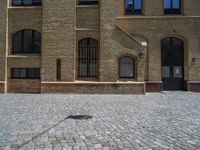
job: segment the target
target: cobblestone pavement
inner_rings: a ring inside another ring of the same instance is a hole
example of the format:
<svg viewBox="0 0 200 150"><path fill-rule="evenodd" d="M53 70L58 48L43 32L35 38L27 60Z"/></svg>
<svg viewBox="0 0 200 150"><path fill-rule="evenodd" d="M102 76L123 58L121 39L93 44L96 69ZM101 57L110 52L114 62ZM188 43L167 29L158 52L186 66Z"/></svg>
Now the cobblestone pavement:
<svg viewBox="0 0 200 150"><path fill-rule="evenodd" d="M162 93L158 93L142 95L55 95L26 95L18 94L0 95L0 150L20 149L25 150L80 150L130 150L150 150L154 149L165 150L165 149L196 150L200 150L200 93L180 92L166 92ZM75 120L66 118L71 115L92 115L93 119L83 120Z"/></svg>

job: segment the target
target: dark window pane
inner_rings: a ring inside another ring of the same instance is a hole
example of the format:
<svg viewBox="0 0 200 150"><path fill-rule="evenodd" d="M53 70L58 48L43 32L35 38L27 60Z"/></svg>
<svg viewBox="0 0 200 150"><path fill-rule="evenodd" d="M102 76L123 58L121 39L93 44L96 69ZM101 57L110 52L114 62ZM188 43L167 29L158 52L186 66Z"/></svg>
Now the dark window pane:
<svg viewBox="0 0 200 150"><path fill-rule="evenodd" d="M57 80L61 80L61 60L59 58L57 61L56 68L56 72L57 70L56 76Z"/></svg>
<svg viewBox="0 0 200 150"><path fill-rule="evenodd" d="M34 32L34 46L35 52L39 53L41 48L41 37L39 32Z"/></svg>
<svg viewBox="0 0 200 150"><path fill-rule="evenodd" d="M98 0L79 0L78 4L81 5L98 5Z"/></svg>
<svg viewBox="0 0 200 150"><path fill-rule="evenodd" d="M32 30L25 30L24 33L24 46L23 44L24 48L24 51L25 53L28 52L26 53L31 52L33 51L33 37Z"/></svg>
<svg viewBox="0 0 200 150"><path fill-rule="evenodd" d="M172 38L172 49L175 50L180 50L180 52L183 48L183 42L180 40L176 38Z"/></svg>
<svg viewBox="0 0 200 150"><path fill-rule="evenodd" d="M16 6L21 5L22 5L22 0L12 0L12 5Z"/></svg>
<svg viewBox="0 0 200 150"><path fill-rule="evenodd" d="M126 15L137 15L142 14L142 0L125 0L125 9Z"/></svg>
<svg viewBox="0 0 200 150"><path fill-rule="evenodd" d="M32 0L24 0L24 5L32 5Z"/></svg>
<svg viewBox="0 0 200 150"><path fill-rule="evenodd" d="M20 70L18 69L12 69L12 78L19 78L20 74Z"/></svg>
<svg viewBox="0 0 200 150"><path fill-rule="evenodd" d="M19 78L26 78L26 69L20 69L20 73Z"/></svg>
<svg viewBox="0 0 200 150"><path fill-rule="evenodd" d="M39 79L40 77L40 69L36 68L29 68L31 69L27 69L28 73L28 74L27 78L30 79Z"/></svg>
<svg viewBox="0 0 200 150"><path fill-rule="evenodd" d="M12 76L10 76L14 79L39 79L40 77L40 69L38 68L13 68L12 71Z"/></svg>
<svg viewBox="0 0 200 150"><path fill-rule="evenodd" d="M162 50L163 50L167 51L171 49L171 38L167 38L163 40L162 41Z"/></svg>
<svg viewBox="0 0 200 150"><path fill-rule="evenodd" d="M180 0L164 0L164 13L167 14L181 14Z"/></svg>
<svg viewBox="0 0 200 150"><path fill-rule="evenodd" d="M12 6L34 6L41 5L41 0L12 0Z"/></svg>
<svg viewBox="0 0 200 150"><path fill-rule="evenodd" d="M16 33L13 37L13 52L14 52L18 53L22 51L22 32L20 32Z"/></svg>

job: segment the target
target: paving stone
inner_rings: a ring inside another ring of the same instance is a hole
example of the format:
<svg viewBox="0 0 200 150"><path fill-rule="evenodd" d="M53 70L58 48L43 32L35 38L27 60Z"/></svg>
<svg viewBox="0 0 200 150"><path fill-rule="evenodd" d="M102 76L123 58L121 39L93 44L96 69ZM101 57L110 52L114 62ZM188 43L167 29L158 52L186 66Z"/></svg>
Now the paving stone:
<svg viewBox="0 0 200 150"><path fill-rule="evenodd" d="M59 95L53 94L4 94L0 95L0 150L88 150L158 150L171 149L196 150L200 149L200 127L200 108L200 94L189 92L164 92L162 93L154 93L143 95L81 95L63 94ZM71 115L84 115L84 114L94 116L89 120L81 120L65 119Z"/></svg>

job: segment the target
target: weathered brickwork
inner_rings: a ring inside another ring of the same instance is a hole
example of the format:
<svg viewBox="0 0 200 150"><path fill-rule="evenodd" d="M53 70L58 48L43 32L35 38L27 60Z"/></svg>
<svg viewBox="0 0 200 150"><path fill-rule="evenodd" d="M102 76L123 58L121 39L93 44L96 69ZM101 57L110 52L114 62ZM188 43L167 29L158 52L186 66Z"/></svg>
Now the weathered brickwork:
<svg viewBox="0 0 200 150"><path fill-rule="evenodd" d="M10 0L0 0L0 73L0 92L28 92L49 92L102 93L108 90L106 93L138 93L162 91L161 62L161 40L167 37L175 37L181 39L184 43L184 79L187 90L194 91L199 91L200 87L200 11L200 1L181 0L181 15L164 15L163 0L142 0L142 15L125 15L124 4L124 0L101 0L98 5L77 5L77 1L73 0L43 0L41 6L31 6L27 7L23 6L11 6ZM78 77L78 44L80 40L85 38L92 38L98 40L98 77L94 79L87 78L83 79ZM41 54L12 54L12 38L14 33L25 29L31 29L41 33ZM135 59L135 79L129 80L121 80L119 77L119 59L124 56L129 56ZM41 68L41 80L30 80L11 80L11 68ZM57 82L56 73L56 63L59 58L61 61L61 79ZM124 84L118 88L114 87L120 83ZM84 82L80 88L78 82ZM198 61L193 62L194 58ZM144 58L140 57L142 53ZM83 87L86 87L84 92Z"/></svg>
<svg viewBox="0 0 200 150"><path fill-rule="evenodd" d="M117 83L113 83L107 82L101 83L103 82L95 83L89 83L91 82L86 83L82 82L78 83L64 83L60 82L62 83L42 83L42 93L71 93L94 94L129 94L134 93L143 94L145 93L144 88L144 83L121 83L123 82Z"/></svg>
<svg viewBox="0 0 200 150"><path fill-rule="evenodd" d="M7 84L7 90L12 93L40 93L41 89L40 91L41 84L40 86L40 80L16 80L16 79L14 80L10 79Z"/></svg>

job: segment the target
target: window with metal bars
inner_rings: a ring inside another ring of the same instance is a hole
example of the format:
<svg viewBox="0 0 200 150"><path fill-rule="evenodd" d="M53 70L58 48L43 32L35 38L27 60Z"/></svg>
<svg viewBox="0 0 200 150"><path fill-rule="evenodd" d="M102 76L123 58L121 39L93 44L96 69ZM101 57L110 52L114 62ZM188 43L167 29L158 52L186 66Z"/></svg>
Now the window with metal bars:
<svg viewBox="0 0 200 150"><path fill-rule="evenodd" d="M37 6L41 5L41 0L12 0L12 6Z"/></svg>
<svg viewBox="0 0 200 150"><path fill-rule="evenodd" d="M96 78L98 77L98 41L94 39L90 38L86 38L79 41L78 59L78 77L81 78L83 77Z"/></svg>
<svg viewBox="0 0 200 150"><path fill-rule="evenodd" d="M18 32L13 35L12 44L12 53L40 53L41 47L41 34L38 32L33 30L27 29L26 30L22 30Z"/></svg>
<svg viewBox="0 0 200 150"><path fill-rule="evenodd" d="M164 0L164 14L181 14L181 0Z"/></svg>

